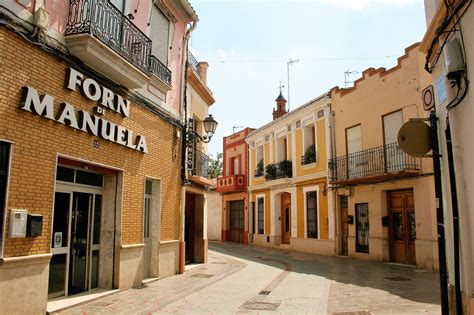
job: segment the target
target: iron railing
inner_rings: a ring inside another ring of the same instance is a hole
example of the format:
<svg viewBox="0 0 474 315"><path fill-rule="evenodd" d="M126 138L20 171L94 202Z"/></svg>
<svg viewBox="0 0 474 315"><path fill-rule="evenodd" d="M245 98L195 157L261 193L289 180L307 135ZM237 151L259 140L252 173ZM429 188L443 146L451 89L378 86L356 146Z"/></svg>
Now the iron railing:
<svg viewBox="0 0 474 315"><path fill-rule="evenodd" d="M150 70L152 74L154 74L170 86L171 86L171 70L170 70L158 59L154 56L152 55L150 59Z"/></svg>
<svg viewBox="0 0 474 315"><path fill-rule="evenodd" d="M317 161L317 153L313 154L315 155L306 155L306 154L301 157L301 165L306 165L314 163L318 162Z"/></svg>
<svg viewBox="0 0 474 315"><path fill-rule="evenodd" d="M133 65L146 74L150 74L150 61L152 41L108 0L70 0L68 23L66 28L65 35L90 34L97 38Z"/></svg>
<svg viewBox="0 0 474 315"><path fill-rule="evenodd" d="M194 166L192 171L192 175L197 176L199 176L203 178L208 178L209 172L209 163L210 159L208 155L201 151L197 149L194 149Z"/></svg>
<svg viewBox="0 0 474 315"><path fill-rule="evenodd" d="M273 180L283 178L291 178L292 176L292 161L288 160L283 160L279 162L274 164L270 164L266 166L265 177L268 180Z"/></svg>
<svg viewBox="0 0 474 315"><path fill-rule="evenodd" d="M338 157L334 159L329 160L330 181L335 182L379 176L407 171L417 171L421 169L415 158L403 152L397 143L393 143L373 148Z"/></svg>
<svg viewBox="0 0 474 315"><path fill-rule="evenodd" d="M192 67L197 73L198 71L198 66L199 62L197 60L189 50L188 51L188 65Z"/></svg>
<svg viewBox="0 0 474 315"><path fill-rule="evenodd" d="M254 173L254 177L262 177L264 174L264 170L262 169L256 169Z"/></svg>

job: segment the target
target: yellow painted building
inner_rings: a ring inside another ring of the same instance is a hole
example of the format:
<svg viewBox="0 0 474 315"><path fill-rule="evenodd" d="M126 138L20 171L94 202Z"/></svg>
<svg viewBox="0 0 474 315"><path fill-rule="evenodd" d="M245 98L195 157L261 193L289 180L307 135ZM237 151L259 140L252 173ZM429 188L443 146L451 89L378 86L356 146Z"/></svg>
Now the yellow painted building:
<svg viewBox="0 0 474 315"><path fill-rule="evenodd" d="M328 176L327 161L331 143L329 127L330 111L330 96L325 94L307 103L288 113L283 110L286 102L281 94L277 100L278 111L274 111L274 120L249 134L245 140L249 145L249 242L259 246L275 246L305 252L333 255L335 247L334 238L334 216L331 196L328 192Z"/></svg>
<svg viewBox="0 0 474 315"><path fill-rule="evenodd" d="M333 88L331 92L334 133L333 140L334 154L330 162L330 190L334 197L336 212L337 250L338 254L366 260L385 261L413 265L420 268L431 269L438 269L436 223L433 172L431 159L414 158L403 152L398 145L397 138L400 127L411 118L427 118L427 113L423 110L421 91L431 83L431 79L423 69L425 56L419 52L419 43L406 48L405 54L399 58L396 66L388 70L384 68L365 70L352 88L348 89Z"/></svg>

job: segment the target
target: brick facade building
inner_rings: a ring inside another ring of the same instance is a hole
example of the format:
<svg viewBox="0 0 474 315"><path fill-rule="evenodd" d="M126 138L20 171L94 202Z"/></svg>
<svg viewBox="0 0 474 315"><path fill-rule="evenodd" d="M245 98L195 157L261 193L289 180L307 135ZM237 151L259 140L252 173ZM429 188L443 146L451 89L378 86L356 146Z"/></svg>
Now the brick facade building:
<svg viewBox="0 0 474 315"><path fill-rule="evenodd" d="M137 42L133 56L122 55L111 43L104 45L104 39L92 32L87 37L80 52L75 51L77 40L83 40L84 34L64 36L54 45L54 35L65 27L61 23L77 13L72 5L49 7L49 26L38 35L23 22L31 20L37 21L42 9L33 2L26 5L13 3L8 10L1 10L0 43L0 209L0 296L11 302L2 306L2 313L43 313L54 309L55 299L78 294L141 286L144 279L170 276L180 272L180 244L183 240L182 160L181 107L184 83L182 72L186 58L186 25L197 17L188 2L165 1L155 5L149 4L137 6L135 24L141 26L141 16L165 17L175 29L166 45L177 43L163 60L151 50ZM120 11L112 6L112 2L90 1L98 11L107 6L125 26L127 10L135 1L125 1ZM144 69L137 62L137 48L148 54ZM145 39L154 29L142 29L146 35L131 24L130 28ZM84 5L84 0L75 5Z"/></svg>

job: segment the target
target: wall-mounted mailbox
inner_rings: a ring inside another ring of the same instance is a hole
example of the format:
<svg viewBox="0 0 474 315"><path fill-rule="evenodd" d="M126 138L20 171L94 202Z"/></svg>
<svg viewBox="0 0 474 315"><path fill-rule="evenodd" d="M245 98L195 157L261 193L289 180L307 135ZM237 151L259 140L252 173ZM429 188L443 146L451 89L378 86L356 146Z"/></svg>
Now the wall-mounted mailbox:
<svg viewBox="0 0 474 315"><path fill-rule="evenodd" d="M354 216L352 215L348 215L347 219L347 223L350 224L354 224Z"/></svg>
<svg viewBox="0 0 474 315"><path fill-rule="evenodd" d="M42 215L34 214L28 214L27 225L27 236L32 237L42 236L42 229L43 217Z"/></svg>
<svg viewBox="0 0 474 315"><path fill-rule="evenodd" d="M10 218L10 237L13 238L25 237L26 235L27 219L27 210L23 209L11 209Z"/></svg>
<svg viewBox="0 0 474 315"><path fill-rule="evenodd" d="M384 227L388 227L389 225L389 217L387 216L383 216L382 219L382 226Z"/></svg>

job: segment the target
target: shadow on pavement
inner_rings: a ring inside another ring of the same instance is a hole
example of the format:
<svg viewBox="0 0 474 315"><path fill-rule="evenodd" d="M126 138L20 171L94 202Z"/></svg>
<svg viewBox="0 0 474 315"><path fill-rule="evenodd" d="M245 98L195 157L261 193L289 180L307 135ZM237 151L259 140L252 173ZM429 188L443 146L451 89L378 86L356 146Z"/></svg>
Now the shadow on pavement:
<svg viewBox="0 0 474 315"><path fill-rule="evenodd" d="M297 252L272 248L259 247L234 243L209 241L209 249L219 253L285 270L285 263L291 265L291 272L315 275L340 283L356 286L362 290L366 287L384 291L402 298L420 303L425 303L439 305L440 294L438 281L439 277L437 272L416 269L406 267L366 261L343 257L331 257Z"/></svg>

